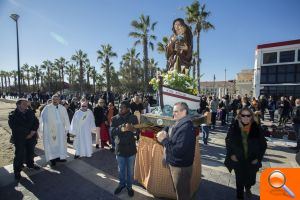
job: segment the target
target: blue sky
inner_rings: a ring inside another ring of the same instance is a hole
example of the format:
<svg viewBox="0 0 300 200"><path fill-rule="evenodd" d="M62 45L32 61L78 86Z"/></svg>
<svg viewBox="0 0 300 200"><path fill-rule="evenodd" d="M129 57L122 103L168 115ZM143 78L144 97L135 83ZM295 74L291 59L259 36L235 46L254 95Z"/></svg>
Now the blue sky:
<svg viewBox="0 0 300 200"><path fill-rule="evenodd" d="M130 24L132 20L137 19L141 14L149 15L152 22L158 21L154 33L157 37L155 44L161 40L163 36L170 36L172 21L179 17L185 18L185 13L181 8L191 4L194 0L67 0L0 0L0 70L10 70L17 69L16 38L15 22L8 16L13 13L20 14L19 25L20 57L21 66L25 63L32 65L39 65L45 60L53 60L62 56L68 59L80 49L87 53L92 65L100 70L100 64L97 60L96 52L102 44L110 43L113 49L118 55L117 59L112 60L117 70L122 56L128 49L132 47L135 40L127 36L133 29ZM255 47L259 44L289 40L300 39L300 0L253 0L249 1L235 0L206 0L199 3L207 3L207 9L211 11L209 21L215 25L216 29L202 34L201 41L201 73L204 73L202 81L212 81L214 73L217 80L224 80L224 69L227 68L227 79L234 79L237 72L244 68L253 68ZM149 51L149 56L158 61L161 68L165 66L165 56L154 51ZM136 47L138 51L142 51L140 47Z"/></svg>

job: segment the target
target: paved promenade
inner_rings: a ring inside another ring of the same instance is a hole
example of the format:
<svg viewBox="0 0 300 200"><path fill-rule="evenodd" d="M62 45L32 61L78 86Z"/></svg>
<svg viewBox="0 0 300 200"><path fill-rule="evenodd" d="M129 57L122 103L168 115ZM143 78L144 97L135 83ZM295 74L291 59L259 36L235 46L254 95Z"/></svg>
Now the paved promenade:
<svg viewBox="0 0 300 200"><path fill-rule="evenodd" d="M18 184L14 180L12 165L8 165L4 167L0 168L0 200L11 199L43 199L47 200L60 199L70 199L74 200L81 199L138 199L156 199L144 189L137 184L134 186L135 194L133 198L129 198L125 189L121 194L117 196L112 195L118 184L117 173L117 165L114 154L107 149L99 150L95 148L92 158L73 159L74 151L70 144L68 150L69 157L66 163L58 163L56 167L52 168L45 162L43 148L36 148L36 162L43 168L38 171L32 171L24 169L21 180ZM202 168L202 179L198 190L193 199L206 200L228 200L235 199L235 176L233 172L230 174L223 164L226 152L224 139L226 135L227 128L217 126L216 129L212 130L210 135L209 144L205 146L200 140ZM285 140L273 139L268 141L268 147L265 158L263 161L263 168L274 167L299 167L296 161L294 152L287 147L291 146L295 146L295 142ZM259 184L260 172L257 177L257 184L253 187L254 199L259 199ZM6 104L2 103L0 106L0 112L5 112L6 108L11 107L11 104ZM1 118L0 126L6 118ZM0 113L0 117L5 115Z"/></svg>

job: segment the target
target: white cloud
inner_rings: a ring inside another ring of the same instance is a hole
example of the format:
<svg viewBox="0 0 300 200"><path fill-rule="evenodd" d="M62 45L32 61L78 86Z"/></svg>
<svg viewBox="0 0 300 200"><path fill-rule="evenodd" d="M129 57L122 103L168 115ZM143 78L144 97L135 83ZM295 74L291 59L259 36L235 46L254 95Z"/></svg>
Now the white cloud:
<svg viewBox="0 0 300 200"><path fill-rule="evenodd" d="M50 36L56 40L56 41L65 46L68 46L68 42L61 36L58 34L54 32L50 32Z"/></svg>

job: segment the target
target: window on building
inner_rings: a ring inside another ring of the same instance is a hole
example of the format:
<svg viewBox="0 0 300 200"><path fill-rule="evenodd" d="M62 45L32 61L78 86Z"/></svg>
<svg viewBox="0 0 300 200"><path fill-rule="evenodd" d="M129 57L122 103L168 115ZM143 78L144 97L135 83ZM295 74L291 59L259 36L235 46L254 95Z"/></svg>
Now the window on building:
<svg viewBox="0 0 300 200"><path fill-rule="evenodd" d="M298 61L300 61L300 49L298 49Z"/></svg>
<svg viewBox="0 0 300 200"><path fill-rule="evenodd" d="M286 81L286 75L281 73L279 74L278 74L277 78L277 82L280 83L285 83Z"/></svg>
<svg viewBox="0 0 300 200"><path fill-rule="evenodd" d="M261 84L267 83L267 74L261 74L260 82L263 83Z"/></svg>
<svg viewBox="0 0 300 200"><path fill-rule="evenodd" d="M266 64L277 63L277 52L273 52L271 53L264 53L263 56L263 64Z"/></svg>
<svg viewBox="0 0 300 200"><path fill-rule="evenodd" d="M276 83L276 74L269 74L268 77L268 83Z"/></svg>
<svg viewBox="0 0 300 200"><path fill-rule="evenodd" d="M295 60L295 51L293 50L291 51L284 51L280 52L280 63L289 62L294 62Z"/></svg>

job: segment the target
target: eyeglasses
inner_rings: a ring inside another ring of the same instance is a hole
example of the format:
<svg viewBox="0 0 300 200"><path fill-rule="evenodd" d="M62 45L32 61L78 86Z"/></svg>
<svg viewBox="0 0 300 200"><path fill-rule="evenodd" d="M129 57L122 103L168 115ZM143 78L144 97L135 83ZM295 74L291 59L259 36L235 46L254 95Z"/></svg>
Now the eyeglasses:
<svg viewBox="0 0 300 200"><path fill-rule="evenodd" d="M245 117L250 118L251 116L252 115L247 115L241 114L241 117Z"/></svg>
<svg viewBox="0 0 300 200"><path fill-rule="evenodd" d="M183 111L181 110L173 110L173 113L177 113Z"/></svg>
<svg viewBox="0 0 300 200"><path fill-rule="evenodd" d="M104 102L98 102L101 103L106 103Z"/></svg>

